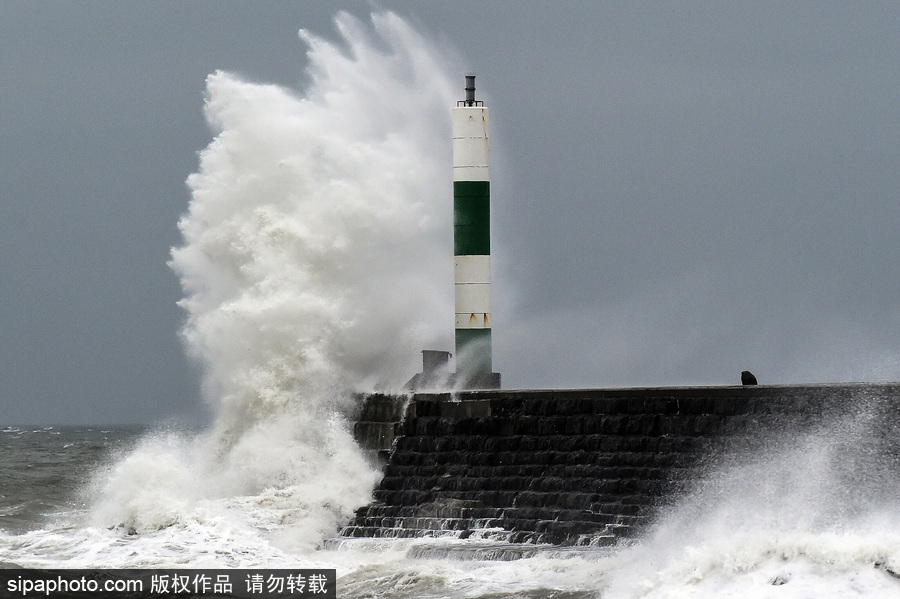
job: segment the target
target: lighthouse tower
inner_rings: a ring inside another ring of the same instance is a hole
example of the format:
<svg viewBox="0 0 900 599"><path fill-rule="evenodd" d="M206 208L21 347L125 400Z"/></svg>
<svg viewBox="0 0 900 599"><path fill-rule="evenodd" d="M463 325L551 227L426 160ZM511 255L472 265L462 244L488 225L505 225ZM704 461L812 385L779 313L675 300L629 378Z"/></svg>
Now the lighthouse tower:
<svg viewBox="0 0 900 599"><path fill-rule="evenodd" d="M475 99L475 75L466 75L465 100L460 100L452 111L455 311L455 332L456 374L449 371L450 352L438 350L423 350L423 371L410 379L404 387L411 390L440 388L465 389L500 389L500 374L492 371L490 223L490 191L488 110L482 102Z"/></svg>
<svg viewBox="0 0 900 599"><path fill-rule="evenodd" d="M489 122L488 109L482 102L475 99L475 75L466 75L465 97L452 111L454 243L455 269L455 342L457 372L454 386L461 388L500 388L500 374L492 372L490 222L490 177Z"/></svg>

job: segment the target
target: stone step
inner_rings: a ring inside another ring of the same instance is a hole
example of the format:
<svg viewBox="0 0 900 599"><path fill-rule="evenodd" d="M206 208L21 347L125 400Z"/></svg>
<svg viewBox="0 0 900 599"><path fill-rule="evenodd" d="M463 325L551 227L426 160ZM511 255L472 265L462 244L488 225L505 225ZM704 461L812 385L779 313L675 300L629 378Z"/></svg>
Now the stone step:
<svg viewBox="0 0 900 599"><path fill-rule="evenodd" d="M563 463L547 464L548 459L540 456L540 452L534 452L515 460L513 464L501 463L497 460L488 460L485 456L462 452L449 452L442 454L428 451L427 446L423 446L422 450L395 449L386 473L394 472L393 468L411 467L429 469L422 472L438 474L453 472L463 475L476 468L495 468L507 475L520 471L525 475L543 475L549 465L555 468L582 467L586 468L599 467L638 467L661 468L668 470L690 467L695 461L696 452L621 451L616 453L610 452L593 452L585 463L572 463L567 460ZM412 470L402 470L404 476L415 472Z"/></svg>
<svg viewBox="0 0 900 599"><path fill-rule="evenodd" d="M607 478L551 476L535 477L508 476L504 477L454 476L386 476L379 487L383 490L394 491L426 489L432 491L501 491L566 492L572 494L625 494L637 492L645 492L652 493L661 492L669 486L667 480L651 477L637 477Z"/></svg>
<svg viewBox="0 0 900 599"><path fill-rule="evenodd" d="M413 510L407 509L413 506L377 506L357 514L356 518L379 518L406 519L420 517L432 517L448 519L460 519L475 520L498 519L503 517L503 508L461 508L457 509L449 508L433 510L423 510L417 507Z"/></svg>
<svg viewBox="0 0 900 599"><path fill-rule="evenodd" d="M580 509L562 510L554 508L528 507L484 508L446 508L432 511L426 518L451 521L479 522L517 520L570 520L575 519L602 525L610 524L632 526L644 523L648 517L640 515L642 505L592 503L589 510ZM385 527L400 527L433 528L432 524L427 526L418 521L423 518L421 508L417 506L396 506L376 505L359 509L352 524L370 526L376 522ZM474 526L453 523L439 526L446 529L471 528ZM474 527L486 527L485 523Z"/></svg>
<svg viewBox="0 0 900 599"><path fill-rule="evenodd" d="M368 527L360 526L347 526L341 532L341 536L348 537L389 538L414 538L437 537L445 536L450 537L459 537L461 531L452 531L425 529L401 528L386 528L378 526L372 526Z"/></svg>
<svg viewBox="0 0 900 599"><path fill-rule="evenodd" d="M491 400L492 415L523 414L542 416L604 414L619 415L646 414L672 415L709 414L730 416L743 414L800 413L819 413L827 403L820 393L814 392L786 397L778 397L779 401L759 401L759 396L753 397L751 392L756 390L739 389L737 393L732 393L728 396L708 397L685 395L680 392L655 396L652 389L641 398L630 392L628 397L548 397L528 399L506 398Z"/></svg>
<svg viewBox="0 0 900 599"><path fill-rule="evenodd" d="M766 414L776 412L789 413L819 411L824 405L822 398L816 394L784 398L788 401L770 402L758 401L758 397L751 397L751 393L733 394L728 397L703 397L678 393L637 396L632 392L620 396L592 397L590 393L585 393L580 397L561 397L562 390L551 397L514 398L502 396L481 400L489 403L491 414L495 416L518 415L548 416L597 415L625 415L642 414L665 415L684 415L695 414L734 415L752 413ZM451 413L444 405L452 404L450 394L418 394L415 416L420 417L439 416Z"/></svg>
<svg viewBox="0 0 900 599"><path fill-rule="evenodd" d="M661 480L669 479L680 471L677 467L647 466L624 464L619 465L611 460L601 460L607 464L568 464L550 468L542 464L520 464L489 466L471 466L464 464L440 464L420 465L391 463L385 468L384 475L385 479L395 477L399 478L416 477L442 477L446 475L453 475L480 478L512 478L521 477L532 479L552 475L566 477L605 480L635 478Z"/></svg>
<svg viewBox="0 0 900 599"><path fill-rule="evenodd" d="M713 414L677 415L635 414L625 415L538 416L534 415L524 415L512 418L496 417L472 418L449 418L430 416L406 420L401 427L402 434L408 436L447 437L460 435L482 437L493 437L499 442L508 437L523 436L531 437L584 435L593 436L656 436L661 435L700 436L716 434L723 430L726 420L726 416Z"/></svg>
<svg viewBox="0 0 900 599"><path fill-rule="evenodd" d="M442 537L487 539L503 543L556 544L567 542L573 545L589 547L604 547L614 545L622 535L622 530L615 533L607 531L581 532L589 523L572 522L557 526L554 530L549 530L550 526L540 526L541 530L515 530L493 529L469 530L449 530L383 527L379 526L346 526L340 536L351 538L438 538Z"/></svg>
<svg viewBox="0 0 900 599"><path fill-rule="evenodd" d="M435 458L447 455L459 460L461 455L508 452L538 454L550 452L565 453L576 451L596 454L644 453L657 454L662 453L695 452L705 439L697 436L677 435L648 436L644 435L623 436L598 434L533 436L515 435L504 437L482 437L471 435L460 435L455 437L450 435L405 434L397 439L396 452L428 454Z"/></svg>
<svg viewBox="0 0 900 599"><path fill-rule="evenodd" d="M401 528L427 530L458 531L474 529L495 528L503 527L503 518L449 518L427 517L390 517L384 518L366 517L354 519L351 525L366 527Z"/></svg>
<svg viewBox="0 0 900 599"><path fill-rule="evenodd" d="M594 467L603 465L614 466L637 466L666 468L691 465L697 452L623 452L614 459L603 459L603 454L581 451L566 452L560 451L522 452L447 452L443 453L411 452L404 450L395 450L394 454L399 460L393 464L399 467L408 466L425 469L422 474L429 472L466 475L473 468L483 468L506 469L512 475L540 475L546 473L548 468L560 468L572 466ZM392 466L386 472L387 476L395 473ZM408 469L401 472L406 475L416 473ZM542 469L530 468L541 465Z"/></svg>

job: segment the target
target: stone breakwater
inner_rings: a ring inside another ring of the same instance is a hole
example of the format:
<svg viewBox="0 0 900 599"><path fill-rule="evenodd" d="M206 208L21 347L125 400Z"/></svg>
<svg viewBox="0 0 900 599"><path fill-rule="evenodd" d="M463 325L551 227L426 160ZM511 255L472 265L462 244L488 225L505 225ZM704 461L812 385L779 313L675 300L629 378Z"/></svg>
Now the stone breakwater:
<svg viewBox="0 0 900 599"><path fill-rule="evenodd" d="M360 508L341 534L345 537L421 537L450 536L494 539L500 542L604 546L637 533L661 507L672 501L694 477L729 452L762 450L775 435L798 433L828 418L862 409L877 411L892 428L900 419L900 384L832 384L736 387L702 387L419 393L409 396L367 395L355 433L360 443L386 457L383 479L374 493L373 502Z"/></svg>

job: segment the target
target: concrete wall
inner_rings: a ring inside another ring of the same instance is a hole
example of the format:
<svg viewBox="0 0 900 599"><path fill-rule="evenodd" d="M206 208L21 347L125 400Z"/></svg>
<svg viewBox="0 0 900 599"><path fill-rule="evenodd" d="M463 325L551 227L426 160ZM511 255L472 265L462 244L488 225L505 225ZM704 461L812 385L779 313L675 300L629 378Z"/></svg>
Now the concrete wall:
<svg viewBox="0 0 900 599"><path fill-rule="evenodd" d="M718 454L738 448L752 450L783 431L802 430L831 415L852 411L861 404L876 404L894 419L900 418L900 385L839 384L835 385L653 388L520 391L476 391L453 394L415 394L411 400L382 395L369 397L356 430L359 439L390 457L372 503L361 508L341 534L352 537L478 536L513 542L605 545L636 532L653 517L654 511L677 495L703 465Z"/></svg>

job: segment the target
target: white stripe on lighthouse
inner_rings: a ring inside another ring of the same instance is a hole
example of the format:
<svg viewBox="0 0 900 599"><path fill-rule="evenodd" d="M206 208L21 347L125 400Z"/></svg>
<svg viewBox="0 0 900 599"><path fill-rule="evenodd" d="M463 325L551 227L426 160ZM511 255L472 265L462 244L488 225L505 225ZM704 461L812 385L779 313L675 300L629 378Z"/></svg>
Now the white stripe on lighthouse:
<svg viewBox="0 0 900 599"><path fill-rule="evenodd" d="M467 255L455 257L455 282L456 328L490 328L491 297L490 288L490 255Z"/></svg>

